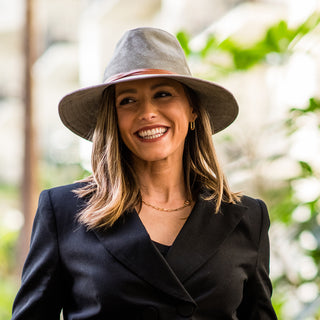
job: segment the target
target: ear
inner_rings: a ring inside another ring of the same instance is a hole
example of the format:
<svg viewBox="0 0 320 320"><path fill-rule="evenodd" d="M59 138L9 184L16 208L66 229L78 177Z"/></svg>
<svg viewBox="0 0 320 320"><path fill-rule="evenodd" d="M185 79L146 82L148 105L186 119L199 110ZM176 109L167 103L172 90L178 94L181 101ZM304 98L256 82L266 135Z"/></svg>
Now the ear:
<svg viewBox="0 0 320 320"><path fill-rule="evenodd" d="M195 121L196 120L198 116L193 107L192 109L192 113L191 114L190 121Z"/></svg>

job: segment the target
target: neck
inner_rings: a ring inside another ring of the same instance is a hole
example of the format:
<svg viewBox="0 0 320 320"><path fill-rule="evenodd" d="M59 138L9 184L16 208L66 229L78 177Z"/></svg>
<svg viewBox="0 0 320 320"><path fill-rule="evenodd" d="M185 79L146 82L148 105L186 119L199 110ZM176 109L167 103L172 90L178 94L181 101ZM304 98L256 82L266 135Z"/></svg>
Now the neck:
<svg viewBox="0 0 320 320"><path fill-rule="evenodd" d="M180 203L186 200L186 189L183 169L182 160L178 163L176 162L171 164L166 161L146 162L142 162L138 161L135 166L135 169L140 183L142 196L146 201L149 200L154 203L162 204L166 204L174 202Z"/></svg>

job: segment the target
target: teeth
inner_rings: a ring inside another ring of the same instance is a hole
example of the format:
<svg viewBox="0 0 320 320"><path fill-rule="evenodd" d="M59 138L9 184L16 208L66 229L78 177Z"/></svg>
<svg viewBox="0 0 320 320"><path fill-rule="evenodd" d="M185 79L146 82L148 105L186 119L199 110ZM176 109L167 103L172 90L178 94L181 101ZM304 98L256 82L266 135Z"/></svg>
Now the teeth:
<svg viewBox="0 0 320 320"><path fill-rule="evenodd" d="M159 137L163 135L167 130L167 128L161 127L159 128L155 128L148 130L139 131L138 134L139 137L146 139L154 139Z"/></svg>

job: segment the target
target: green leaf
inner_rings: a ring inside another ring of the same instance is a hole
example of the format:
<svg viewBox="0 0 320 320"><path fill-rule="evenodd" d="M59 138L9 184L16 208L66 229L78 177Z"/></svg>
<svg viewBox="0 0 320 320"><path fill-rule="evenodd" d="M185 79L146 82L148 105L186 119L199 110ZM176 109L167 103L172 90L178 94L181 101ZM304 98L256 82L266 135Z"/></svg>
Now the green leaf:
<svg viewBox="0 0 320 320"><path fill-rule="evenodd" d="M190 39L189 35L185 32L183 31L181 31L177 33L176 36L187 57L190 55L191 51L191 49L189 47L189 43Z"/></svg>
<svg viewBox="0 0 320 320"><path fill-rule="evenodd" d="M211 52L218 49L218 42L216 38L213 34L210 34L208 38L205 47L201 50L200 54L201 53L202 58L204 58Z"/></svg>
<svg viewBox="0 0 320 320"><path fill-rule="evenodd" d="M309 105L307 109L306 110L306 111L311 112L320 111L320 99L314 98L315 97L311 98L310 97L309 104Z"/></svg>
<svg viewBox="0 0 320 320"><path fill-rule="evenodd" d="M309 99L309 103L307 107L305 108L292 108L291 107L290 112L297 112L301 114L312 113L320 111L320 99L313 97Z"/></svg>
<svg viewBox="0 0 320 320"><path fill-rule="evenodd" d="M308 176L312 176L314 173L312 168L308 163L303 161L299 161L299 164L302 170L303 177Z"/></svg>

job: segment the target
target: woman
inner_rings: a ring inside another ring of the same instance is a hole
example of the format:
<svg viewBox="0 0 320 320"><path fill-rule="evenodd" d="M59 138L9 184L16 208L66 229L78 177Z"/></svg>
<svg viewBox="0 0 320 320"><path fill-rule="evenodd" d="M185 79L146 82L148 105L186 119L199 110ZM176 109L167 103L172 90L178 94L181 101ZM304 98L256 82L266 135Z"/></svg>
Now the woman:
<svg viewBox="0 0 320 320"><path fill-rule="evenodd" d="M238 107L235 98L226 90L213 83L192 77L181 48L176 38L161 29L139 28L127 32L120 41L106 70L104 84L71 93L62 99L59 106L60 117L67 127L82 137L93 141L92 163L93 175L82 182L42 191L33 229L30 251L24 267L21 287L13 306L13 320L57 320L62 309L65 320L86 319L246 319L277 319L270 300L272 290L268 274L269 270L268 214L264 202L231 192L220 169L212 144L211 135L225 128L236 118Z"/></svg>

